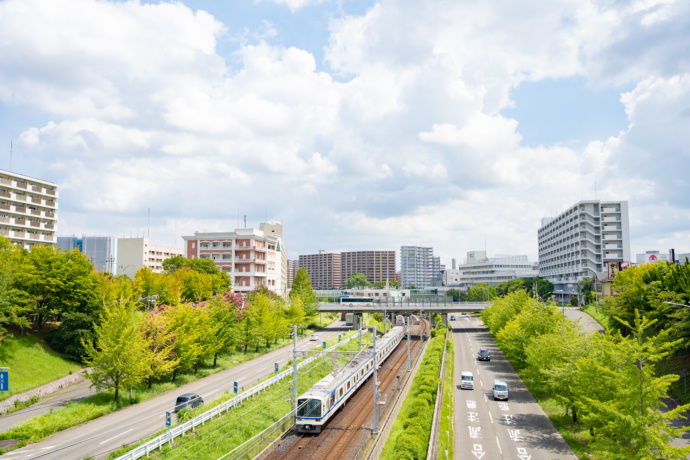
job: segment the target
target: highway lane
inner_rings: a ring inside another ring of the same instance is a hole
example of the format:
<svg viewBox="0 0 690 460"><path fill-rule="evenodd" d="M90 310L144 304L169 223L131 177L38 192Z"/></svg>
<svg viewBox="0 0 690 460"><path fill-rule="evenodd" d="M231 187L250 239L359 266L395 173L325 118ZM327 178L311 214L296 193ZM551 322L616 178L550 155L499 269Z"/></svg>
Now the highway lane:
<svg viewBox="0 0 690 460"><path fill-rule="evenodd" d="M291 358L292 344L235 367L190 383L150 400L107 415L80 426L56 434L45 440L5 454L2 458L13 459L39 458L43 460L56 459L78 459L90 456L101 460L109 453L125 444L130 444L148 436L165 427L165 412L173 410L176 398L180 394L191 392L200 394L205 401L210 401L221 395L225 391L232 391L234 381L238 381L238 386L247 388L274 373L274 363L278 363L282 368ZM322 340L347 332L343 321L338 321L318 333L320 342L309 341L308 337L298 341L298 349L305 350L318 345Z"/></svg>
<svg viewBox="0 0 690 460"><path fill-rule="evenodd" d="M451 322L456 353L455 372L454 450L456 459L519 459L526 460L559 459L576 460L577 458L500 351L479 318L472 315L455 314L456 320ZM493 401L492 386L494 379L506 380L509 388L509 401ZM461 390L459 387L463 370L474 373L475 390ZM491 353L491 361L477 361L476 357L480 348L488 348Z"/></svg>

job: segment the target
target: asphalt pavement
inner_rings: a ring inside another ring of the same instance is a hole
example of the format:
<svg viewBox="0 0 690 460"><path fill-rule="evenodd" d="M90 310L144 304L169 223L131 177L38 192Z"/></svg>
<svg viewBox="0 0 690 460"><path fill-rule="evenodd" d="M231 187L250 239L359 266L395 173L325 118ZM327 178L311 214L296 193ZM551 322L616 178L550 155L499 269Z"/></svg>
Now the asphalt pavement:
<svg viewBox="0 0 690 460"><path fill-rule="evenodd" d="M450 321L455 343L455 378L454 445L455 459L492 459L551 460L556 459L577 460L576 456L533 397L502 353L480 319L472 315L458 315L455 321ZM505 380L509 389L509 399L505 401L493 401L492 387L494 379ZM461 374L465 370L474 374L474 390L460 390ZM480 348L488 348L491 354L491 361L478 361L476 357Z"/></svg>
<svg viewBox="0 0 690 460"><path fill-rule="evenodd" d="M146 437L165 427L165 412L173 410L177 395L191 392L199 394L206 401L210 401L220 396L226 391L232 391L235 380L242 387L247 388L274 373L274 363L278 363L282 367L291 359L292 344L229 369L185 385L145 402L134 405L56 434L43 441L7 453L2 456L8 459L78 459L91 456L96 459L103 459L112 451L118 449L124 444L132 444ZM319 342L349 330L342 321L337 321L319 332ZM298 350L307 350L317 345L307 337L298 341Z"/></svg>

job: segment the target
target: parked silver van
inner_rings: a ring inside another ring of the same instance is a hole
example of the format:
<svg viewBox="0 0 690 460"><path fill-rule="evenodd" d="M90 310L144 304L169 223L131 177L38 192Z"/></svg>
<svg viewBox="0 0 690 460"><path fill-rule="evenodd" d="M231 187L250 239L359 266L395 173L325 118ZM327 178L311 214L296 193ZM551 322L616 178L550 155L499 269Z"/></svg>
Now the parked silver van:
<svg viewBox="0 0 690 460"><path fill-rule="evenodd" d="M461 389L473 389L474 387L473 374L470 372L462 372L461 377Z"/></svg>
<svg viewBox="0 0 690 460"><path fill-rule="evenodd" d="M509 394L508 387L505 381L501 380L494 380L493 387L493 394L494 400L509 400Z"/></svg>

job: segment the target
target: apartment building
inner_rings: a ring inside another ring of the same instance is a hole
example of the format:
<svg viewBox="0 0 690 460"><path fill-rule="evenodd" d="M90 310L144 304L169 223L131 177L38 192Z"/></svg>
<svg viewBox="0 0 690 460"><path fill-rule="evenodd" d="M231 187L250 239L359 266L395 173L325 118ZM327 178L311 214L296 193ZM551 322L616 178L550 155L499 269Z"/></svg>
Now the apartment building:
<svg viewBox="0 0 690 460"><path fill-rule="evenodd" d="M0 170L0 234L8 238L15 244L28 249L37 244L56 244L58 197L57 184L4 170Z"/></svg>
<svg viewBox="0 0 690 460"><path fill-rule="evenodd" d="M62 249L68 251L75 249L84 254L98 272L117 274L117 256L118 238L106 236L93 236L95 237L83 236L81 238L74 236L57 236L57 246Z"/></svg>
<svg viewBox="0 0 690 460"><path fill-rule="evenodd" d="M395 280L396 266L396 255L394 250L373 250L371 251L361 251L341 252L341 262L342 278L341 285L345 286L348 279L355 273L363 273L369 283L383 282Z"/></svg>
<svg viewBox="0 0 690 460"><path fill-rule="evenodd" d="M313 289L339 289L343 287L341 257L341 253L327 253L321 249L318 254L299 255L299 265L307 270L311 280Z"/></svg>
<svg viewBox="0 0 690 460"><path fill-rule="evenodd" d="M184 255L188 258L204 258L213 260L218 267L228 273L232 281L232 289L237 292L247 292L263 286L279 295L284 295L287 287L287 252L283 243L282 224L275 222L269 222L260 225L259 229L249 228L237 229L233 232L195 233L191 236L183 236L185 243Z"/></svg>
<svg viewBox="0 0 690 460"><path fill-rule="evenodd" d="M539 267L539 276L552 282L555 286L554 291L571 291L577 288L578 281L595 276L595 273L607 271L607 263L630 261L630 247L628 205L628 201L611 201L583 200L571 206L556 217L543 218L538 233Z"/></svg>
<svg viewBox="0 0 690 460"><path fill-rule="evenodd" d="M538 274L537 264L528 260L528 255L507 255L488 258L485 251L469 251L466 262L458 265L457 269L447 269L444 274L444 285L453 287L466 292L473 286L481 284L494 285L517 278L535 278Z"/></svg>
<svg viewBox="0 0 690 460"><path fill-rule="evenodd" d="M422 288L436 286L440 286L442 282L439 257L433 257L433 247L401 246L400 254L401 258L401 283L403 289L416 288Z"/></svg>
<svg viewBox="0 0 690 460"><path fill-rule="evenodd" d="M295 276L300 267L299 262L299 260L288 260L287 263L287 286L290 287L292 286L294 279Z"/></svg>

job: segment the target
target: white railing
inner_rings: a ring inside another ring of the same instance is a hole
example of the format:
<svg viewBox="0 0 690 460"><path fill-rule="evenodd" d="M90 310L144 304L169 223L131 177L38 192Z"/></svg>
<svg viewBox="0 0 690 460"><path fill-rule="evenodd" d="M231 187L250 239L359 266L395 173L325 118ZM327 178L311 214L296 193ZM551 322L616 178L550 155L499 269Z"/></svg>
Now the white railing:
<svg viewBox="0 0 690 460"><path fill-rule="evenodd" d="M165 443L172 444L172 440L218 416L241 403L247 399L269 388L283 379L292 375L294 370L288 369L263 382L239 394L233 398L201 414L193 419L178 425L172 428L167 432L133 449L119 457L115 460L132 460L147 456L153 451L161 448ZM356 334L337 343L325 351L331 351L344 344L360 336ZM316 359L311 357L299 362L296 368L300 369Z"/></svg>

